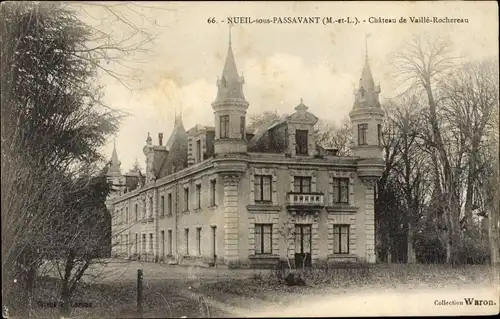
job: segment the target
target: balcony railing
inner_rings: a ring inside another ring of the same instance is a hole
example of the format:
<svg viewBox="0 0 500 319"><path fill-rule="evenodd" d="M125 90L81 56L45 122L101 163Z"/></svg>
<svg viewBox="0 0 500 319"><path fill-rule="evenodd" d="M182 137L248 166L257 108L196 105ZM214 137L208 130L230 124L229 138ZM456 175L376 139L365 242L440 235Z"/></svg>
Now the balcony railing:
<svg viewBox="0 0 500 319"><path fill-rule="evenodd" d="M319 192L311 193L304 193L290 192L287 194L288 200L288 206L324 206L324 194Z"/></svg>

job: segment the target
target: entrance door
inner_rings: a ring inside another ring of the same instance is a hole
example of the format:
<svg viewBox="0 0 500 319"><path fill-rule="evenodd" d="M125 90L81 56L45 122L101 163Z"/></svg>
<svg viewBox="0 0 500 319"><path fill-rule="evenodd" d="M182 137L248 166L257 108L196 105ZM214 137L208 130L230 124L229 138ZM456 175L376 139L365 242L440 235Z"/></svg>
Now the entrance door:
<svg viewBox="0 0 500 319"><path fill-rule="evenodd" d="M312 228L311 224L295 224L295 264L296 268L311 267L312 261L311 262L312 242Z"/></svg>

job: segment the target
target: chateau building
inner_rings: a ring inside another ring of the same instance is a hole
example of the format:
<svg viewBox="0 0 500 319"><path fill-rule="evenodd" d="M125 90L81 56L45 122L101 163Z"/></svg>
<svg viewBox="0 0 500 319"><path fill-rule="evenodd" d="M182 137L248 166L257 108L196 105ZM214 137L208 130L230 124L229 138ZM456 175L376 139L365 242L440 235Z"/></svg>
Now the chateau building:
<svg viewBox="0 0 500 319"><path fill-rule="evenodd" d="M243 92L244 78L238 73L230 39L226 59L221 76L217 81L217 94L213 104L215 126L197 125L186 131L183 125L181 115L176 115L174 129L164 146L162 133L158 134L158 144L154 145L149 133L143 150L146 161L145 177L133 171L122 175L115 147L108 169L108 176L116 189L106 202L112 214L113 255L150 261L250 267L261 267L274 264L288 256L293 265L310 265L320 261L337 262L356 261L375 263L374 187L382 172L384 165L380 143L380 133L383 114L379 102L380 89L374 82L366 54L359 84L354 93L354 104L350 116L352 122L354 142L351 156L340 156L334 151L317 146L313 128L318 119L301 100L294 113L282 120L270 120L252 132L246 132L246 116L249 105Z"/></svg>

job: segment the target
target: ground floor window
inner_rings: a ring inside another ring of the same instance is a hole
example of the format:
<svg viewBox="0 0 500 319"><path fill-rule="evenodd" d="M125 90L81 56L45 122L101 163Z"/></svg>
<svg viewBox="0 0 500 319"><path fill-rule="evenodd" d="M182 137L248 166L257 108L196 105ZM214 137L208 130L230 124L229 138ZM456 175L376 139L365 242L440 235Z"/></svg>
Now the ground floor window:
<svg viewBox="0 0 500 319"><path fill-rule="evenodd" d="M196 237L197 253L199 255L201 255L201 228L197 228L196 231Z"/></svg>
<svg viewBox="0 0 500 319"><path fill-rule="evenodd" d="M272 254L272 224L255 224L255 254Z"/></svg>
<svg viewBox="0 0 500 319"><path fill-rule="evenodd" d="M153 250L153 235L154 234L150 233L149 240L150 240L149 245L149 252L151 253L155 252Z"/></svg>
<svg viewBox="0 0 500 319"><path fill-rule="evenodd" d="M142 249L141 253L145 253L146 251L146 234L142 234Z"/></svg>
<svg viewBox="0 0 500 319"><path fill-rule="evenodd" d="M349 225L333 225L334 249L334 254L349 254Z"/></svg>
<svg viewBox="0 0 500 319"><path fill-rule="evenodd" d="M135 254L139 253L138 252L138 235L136 232L135 236L134 251Z"/></svg>
<svg viewBox="0 0 500 319"><path fill-rule="evenodd" d="M189 255L189 230L187 227L185 230L185 255Z"/></svg>
<svg viewBox="0 0 500 319"><path fill-rule="evenodd" d="M168 230L168 255L172 255L173 249L172 234L172 230Z"/></svg>

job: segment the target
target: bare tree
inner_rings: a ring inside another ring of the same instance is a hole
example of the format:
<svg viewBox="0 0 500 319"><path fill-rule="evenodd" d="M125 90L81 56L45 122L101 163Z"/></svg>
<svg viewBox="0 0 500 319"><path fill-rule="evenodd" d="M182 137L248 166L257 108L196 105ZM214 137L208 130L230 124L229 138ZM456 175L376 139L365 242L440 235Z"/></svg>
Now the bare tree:
<svg viewBox="0 0 500 319"><path fill-rule="evenodd" d="M323 121L319 121L316 126L316 142L321 146L325 148L333 148L338 150L338 155L343 156L347 156L351 155L352 135L352 128L350 120L346 117L339 126Z"/></svg>
<svg viewBox="0 0 500 319"><path fill-rule="evenodd" d="M450 157L450 151L443 138L443 128L438 113L440 101L439 91L436 87L445 75L450 74L455 65L456 58L452 56L451 47L446 40L425 35L415 35L410 41L406 43L403 49L393 54L390 59L395 71L395 75L399 80L400 86L406 85L406 92L412 91L418 94L422 93L427 99L428 121L431 131L431 139L426 142L435 153L434 160L436 171L440 171L436 185L436 195L440 200L440 206L444 213L446 224L446 230L447 263L455 262L456 252L460 246L459 225L460 210L457 171L452 165Z"/></svg>

